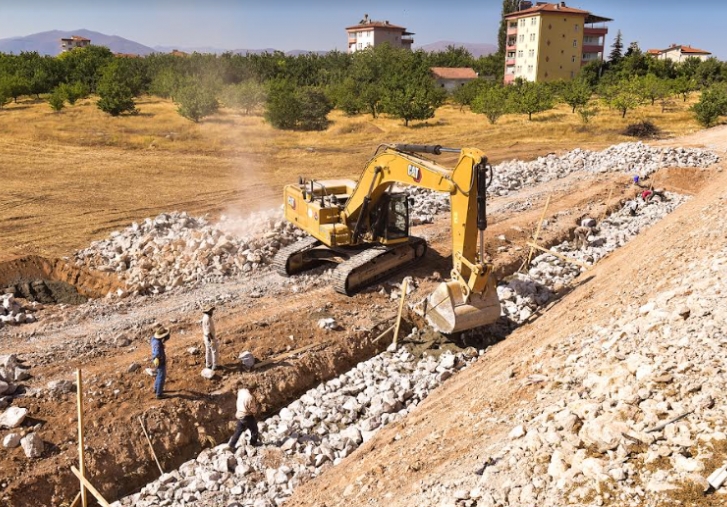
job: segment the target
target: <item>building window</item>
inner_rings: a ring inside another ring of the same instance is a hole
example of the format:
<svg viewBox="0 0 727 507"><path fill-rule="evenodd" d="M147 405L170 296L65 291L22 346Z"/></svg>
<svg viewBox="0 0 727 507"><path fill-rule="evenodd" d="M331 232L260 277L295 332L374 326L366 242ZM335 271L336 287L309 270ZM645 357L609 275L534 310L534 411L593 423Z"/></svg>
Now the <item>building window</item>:
<svg viewBox="0 0 727 507"><path fill-rule="evenodd" d="M573 41L573 47L577 47L577 41L575 38Z"/></svg>
<svg viewBox="0 0 727 507"><path fill-rule="evenodd" d="M530 49L529 52L528 56L530 57L534 57L535 50L534 49Z"/></svg>
<svg viewBox="0 0 727 507"><path fill-rule="evenodd" d="M525 24L525 19L523 18L524 19L520 19L520 26L523 26L524 28Z"/></svg>
<svg viewBox="0 0 727 507"><path fill-rule="evenodd" d="M533 65L528 65L528 73L532 73L533 71Z"/></svg>
<svg viewBox="0 0 727 507"><path fill-rule="evenodd" d="M524 42L524 34L520 34L522 35L519 35L518 41L520 42Z"/></svg>
<svg viewBox="0 0 727 507"><path fill-rule="evenodd" d="M537 34L533 33L531 34L530 35L530 41L535 41L536 39L536 35Z"/></svg>
<svg viewBox="0 0 727 507"><path fill-rule="evenodd" d="M572 70L570 73L570 77L573 78L574 78L574 73Z"/></svg>
<svg viewBox="0 0 727 507"><path fill-rule="evenodd" d="M358 43L358 49L362 49L362 43Z"/></svg>
<svg viewBox="0 0 727 507"><path fill-rule="evenodd" d="M576 56L572 56L572 63L575 63L576 61Z"/></svg>
<svg viewBox="0 0 727 507"><path fill-rule="evenodd" d="M537 18L536 17L532 17L534 18L531 18L531 25L535 26L537 22Z"/></svg>
<svg viewBox="0 0 727 507"><path fill-rule="evenodd" d="M574 25L575 32L578 32L579 30L579 25L577 24Z"/></svg>

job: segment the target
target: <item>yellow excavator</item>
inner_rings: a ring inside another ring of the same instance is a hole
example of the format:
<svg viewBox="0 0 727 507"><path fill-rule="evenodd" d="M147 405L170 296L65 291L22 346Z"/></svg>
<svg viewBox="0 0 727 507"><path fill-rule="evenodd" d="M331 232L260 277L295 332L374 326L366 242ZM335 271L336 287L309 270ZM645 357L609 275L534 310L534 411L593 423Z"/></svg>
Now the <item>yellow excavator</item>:
<svg viewBox="0 0 727 507"><path fill-rule="evenodd" d="M427 322L442 333L450 334L496 322L500 315L500 305L492 272L492 264L485 260L484 232L487 227L486 206L486 189L492 178L492 169L482 151L472 148L446 148L438 145L383 144L367 163L357 183L351 180L300 180L297 185L287 185L284 189L284 206L286 219L311 235L280 250L274 259L274 267L282 276L289 276L317 266L324 262L337 263L333 274L335 291L349 295L424 257L427 246L425 240L409 235L409 212L410 198L405 191L397 191L397 186L408 185L450 194L453 269L450 280L442 283L427 298L424 309ZM460 157L453 169L445 168L420 154L439 155L443 153L457 153Z"/></svg>

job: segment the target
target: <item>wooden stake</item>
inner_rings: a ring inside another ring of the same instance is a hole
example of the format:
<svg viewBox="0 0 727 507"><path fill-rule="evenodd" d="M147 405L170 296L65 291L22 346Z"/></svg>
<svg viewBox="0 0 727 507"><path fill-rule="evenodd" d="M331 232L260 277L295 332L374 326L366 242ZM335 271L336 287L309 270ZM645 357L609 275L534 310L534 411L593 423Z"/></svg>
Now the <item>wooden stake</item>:
<svg viewBox="0 0 727 507"><path fill-rule="evenodd" d="M540 250L544 252L552 255L568 262L582 267L587 270L591 268L589 266L574 259L568 257L558 252L553 251L543 247L532 242L526 243L533 248Z"/></svg>
<svg viewBox="0 0 727 507"><path fill-rule="evenodd" d="M552 194L547 197L545 206L542 213L535 233L534 232L533 241L537 242L541 231L542 225L548 209L551 200ZM529 252L528 257L526 262L521 268L529 266L533 256L534 250L532 246Z"/></svg>
<svg viewBox="0 0 727 507"><path fill-rule="evenodd" d="M141 416L138 416L138 419L144 434L151 450L152 455L158 467L161 474L163 475L164 473L162 468L155 453L152 443L143 423Z"/></svg>
<svg viewBox="0 0 727 507"><path fill-rule="evenodd" d="M608 210L608 202L610 201L613 194L613 186L610 190L609 195L605 203L605 208L598 221L600 223L604 219L606 214Z"/></svg>
<svg viewBox="0 0 727 507"><path fill-rule="evenodd" d="M71 471L78 477L81 482L90 493L95 497L99 504L103 507L110 507L110 505L103 497L87 479L73 466L71 466Z"/></svg>
<svg viewBox="0 0 727 507"><path fill-rule="evenodd" d="M78 507L78 505L81 500L81 492L79 491L73 501L70 505L70 507Z"/></svg>
<svg viewBox="0 0 727 507"><path fill-rule="evenodd" d="M401 290L402 292L400 304L394 332L393 341L394 349L396 349L398 345L398 337L403 309L407 291L408 285L408 280L409 279L405 278L402 283Z"/></svg>
<svg viewBox="0 0 727 507"><path fill-rule="evenodd" d="M393 330L395 329L396 325L391 325L372 341L372 343L376 343L377 342L387 334Z"/></svg>
<svg viewBox="0 0 727 507"><path fill-rule="evenodd" d="M83 393L82 372L80 368L77 371L77 387L78 421L78 434L79 456L80 480L80 489L81 503L82 507L88 507L88 502L86 489L84 486L85 471L84 448L84 430L83 407Z"/></svg>

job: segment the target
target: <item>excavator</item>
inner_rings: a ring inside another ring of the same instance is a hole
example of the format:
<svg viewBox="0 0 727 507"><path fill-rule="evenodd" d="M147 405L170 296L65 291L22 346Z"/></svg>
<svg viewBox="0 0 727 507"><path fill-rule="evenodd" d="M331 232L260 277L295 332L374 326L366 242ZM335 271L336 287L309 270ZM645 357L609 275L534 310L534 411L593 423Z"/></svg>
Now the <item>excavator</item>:
<svg viewBox="0 0 727 507"><path fill-rule="evenodd" d="M282 276L290 276L326 263L337 263L333 273L334 287L337 292L350 295L404 267L412 265L423 258L428 248L424 239L409 235L410 224L409 207L413 201L403 189L406 185L449 193L451 207L452 263L451 279L440 284L425 300L424 311L427 322L440 333L451 334L493 323L500 317L500 302L497 295L492 264L485 259L484 232L487 227L486 204L486 189L492 179L492 168L483 152L474 148L447 148L440 145L384 144L378 147L374 155L367 163L358 181L348 180L300 180L298 184L287 185L284 189L285 218L310 235L280 250L273 260L274 267ZM457 153L459 160L451 170L421 155L439 155L443 153Z"/></svg>

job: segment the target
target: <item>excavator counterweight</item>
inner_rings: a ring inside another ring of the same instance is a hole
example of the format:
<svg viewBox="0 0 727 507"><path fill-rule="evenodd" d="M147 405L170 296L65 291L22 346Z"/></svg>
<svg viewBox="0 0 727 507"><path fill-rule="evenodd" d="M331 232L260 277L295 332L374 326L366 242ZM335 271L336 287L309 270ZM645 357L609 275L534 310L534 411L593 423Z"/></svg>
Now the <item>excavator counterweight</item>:
<svg viewBox="0 0 727 507"><path fill-rule="evenodd" d="M348 295L424 258L427 244L420 238L409 236L409 197L405 191L397 191L395 186L408 185L448 193L451 201L451 224L453 263L451 280L440 284L427 299L426 318L431 326L443 333L455 333L496 322L500 315L500 306L492 273L492 265L484 259L484 231L487 227L486 212L486 188L492 176L487 159L480 150L469 148L447 148L437 145L415 145L387 144L379 147L372 159L368 161L358 181L346 180L306 181L284 187L285 217L311 236L280 250L273 263L281 275L289 276L329 261L337 264L334 273L334 286L337 291ZM420 154L438 155L442 153L458 153L460 158L454 168L450 169L424 158Z"/></svg>

